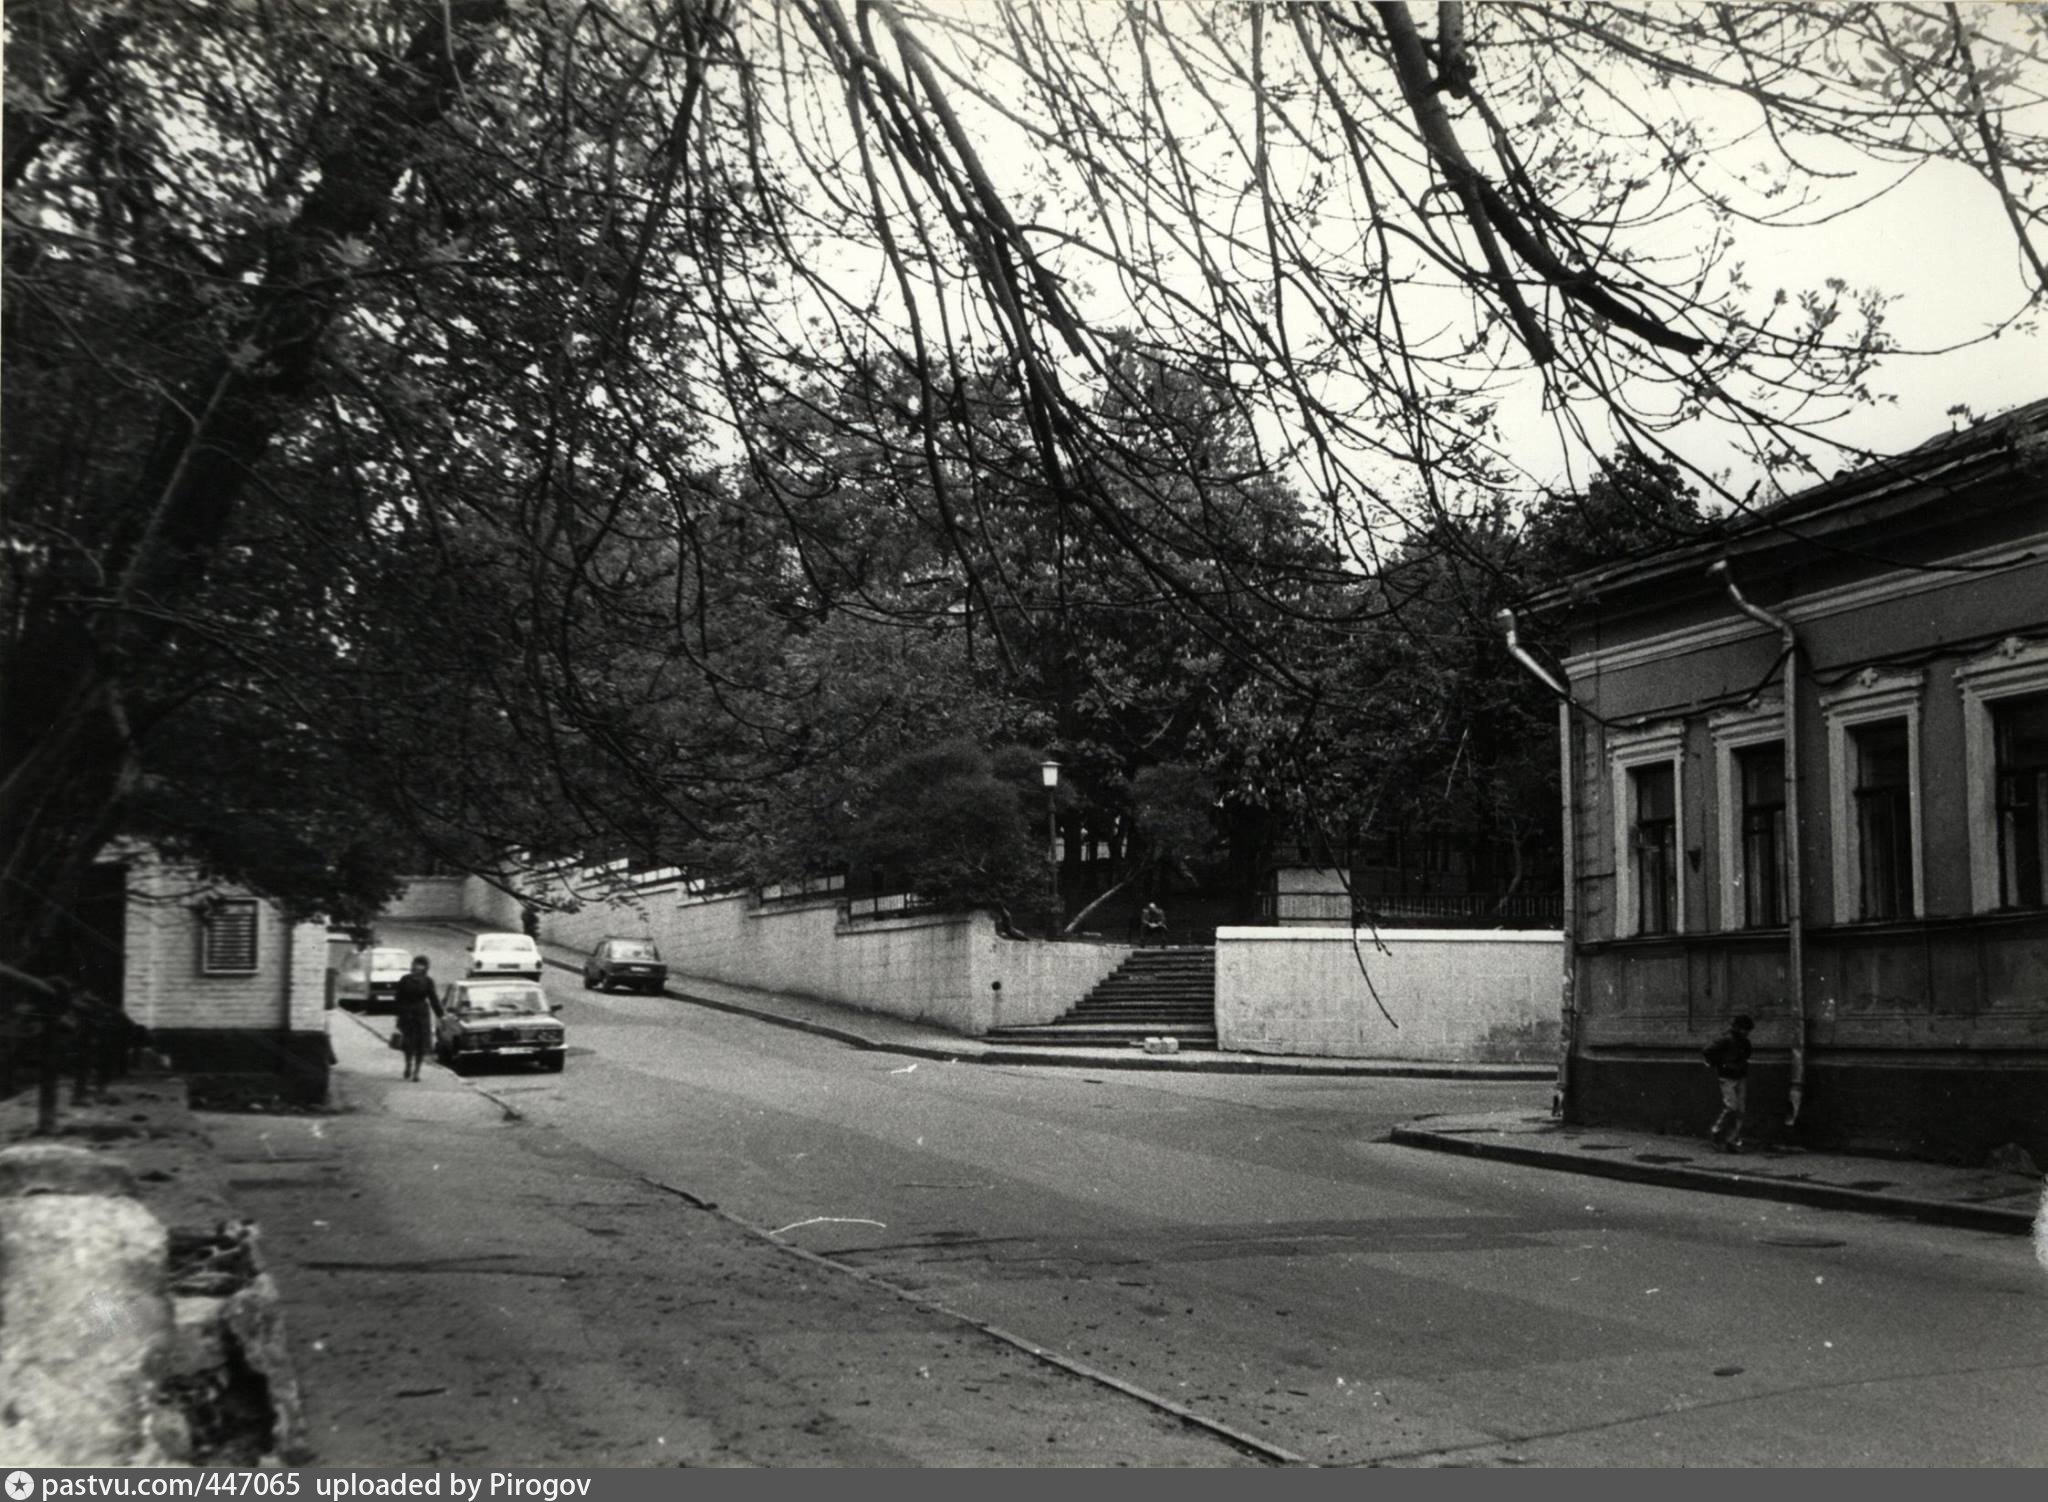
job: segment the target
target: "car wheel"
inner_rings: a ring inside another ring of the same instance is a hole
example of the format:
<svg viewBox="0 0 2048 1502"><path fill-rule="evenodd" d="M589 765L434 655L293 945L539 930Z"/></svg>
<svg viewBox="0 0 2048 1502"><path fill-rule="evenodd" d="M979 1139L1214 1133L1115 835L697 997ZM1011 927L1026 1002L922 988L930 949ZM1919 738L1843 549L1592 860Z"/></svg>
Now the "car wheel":
<svg viewBox="0 0 2048 1502"><path fill-rule="evenodd" d="M582 974L582 987L587 991L595 988L594 978L591 972L587 968Z"/></svg>
<svg viewBox="0 0 2048 1502"><path fill-rule="evenodd" d="M564 1070L566 1059L565 1054L556 1054L545 1057L541 1062L541 1066L544 1071L560 1073Z"/></svg>

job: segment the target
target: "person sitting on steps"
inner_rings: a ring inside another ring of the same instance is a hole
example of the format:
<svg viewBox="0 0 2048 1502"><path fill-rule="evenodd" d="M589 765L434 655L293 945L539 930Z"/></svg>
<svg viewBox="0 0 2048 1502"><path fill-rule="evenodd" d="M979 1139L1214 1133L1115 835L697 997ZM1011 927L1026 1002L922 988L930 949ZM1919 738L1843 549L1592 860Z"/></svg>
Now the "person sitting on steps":
<svg viewBox="0 0 2048 1502"><path fill-rule="evenodd" d="M1167 939L1167 922L1163 910L1155 900L1149 900L1140 912L1140 934L1141 944L1164 944Z"/></svg>

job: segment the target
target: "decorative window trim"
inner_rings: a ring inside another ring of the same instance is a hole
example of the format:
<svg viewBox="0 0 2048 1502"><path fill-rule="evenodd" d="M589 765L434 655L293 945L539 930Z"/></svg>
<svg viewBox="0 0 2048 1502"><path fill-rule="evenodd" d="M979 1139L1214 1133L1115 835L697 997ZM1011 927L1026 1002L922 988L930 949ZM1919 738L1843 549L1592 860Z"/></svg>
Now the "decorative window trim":
<svg viewBox="0 0 2048 1502"><path fill-rule="evenodd" d="M1610 737L1607 748L1610 776L1616 898L1616 938L1636 937L1641 933L1630 837L1634 826L1630 773L1644 767L1666 762L1672 767L1675 834L1676 894L1671 937L1685 932L1688 891L1687 830L1683 752L1684 730L1681 723Z"/></svg>
<svg viewBox="0 0 2048 1502"><path fill-rule="evenodd" d="M1993 651L1959 665L1954 672L1963 707L1966 766L1965 788L1972 912L1985 913L1998 910L2000 890L1995 784L1996 746L1992 710L1997 701L2048 692L2048 642L2028 642L2017 636L2005 638Z"/></svg>
<svg viewBox="0 0 2048 1502"><path fill-rule="evenodd" d="M261 915L259 901L251 898L213 898L203 904L198 912L200 974L207 976L247 976L257 974L260 968L261 940ZM228 948L229 943L242 937L240 920L246 917L246 952ZM221 922L232 911L238 920L232 931Z"/></svg>
<svg viewBox="0 0 2048 1502"><path fill-rule="evenodd" d="M1744 930L1743 859L1741 787L1736 765L1736 753L1744 748L1785 740L1782 700L1764 700L1750 709L1720 713L1709 720L1713 759L1718 847L1718 928L1722 931ZM1789 891L1784 894L1788 914L1796 897ZM1787 824L1786 837L1788 842L1799 835Z"/></svg>
<svg viewBox="0 0 2048 1502"><path fill-rule="evenodd" d="M1925 916L1926 906L1920 730L1924 672L1890 673L1867 667L1849 683L1821 696L1828 756L1831 861L1834 921L1844 924L1860 921L1858 894L1859 871L1850 733L1858 726L1903 718L1907 726L1910 823L1912 862L1912 919Z"/></svg>

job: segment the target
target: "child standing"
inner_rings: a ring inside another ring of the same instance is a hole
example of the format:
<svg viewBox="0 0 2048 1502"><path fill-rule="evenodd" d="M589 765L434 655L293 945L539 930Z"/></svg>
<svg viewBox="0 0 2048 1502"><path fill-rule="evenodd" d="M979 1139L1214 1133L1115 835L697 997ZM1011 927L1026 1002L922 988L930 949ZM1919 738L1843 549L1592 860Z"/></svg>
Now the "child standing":
<svg viewBox="0 0 2048 1502"><path fill-rule="evenodd" d="M1747 1075L1752 1048L1749 1036L1755 1024L1749 1015L1737 1015L1731 1019L1728 1032L1703 1049L1703 1057L1716 1074L1721 1095L1722 1109L1712 1128L1711 1137L1725 1152L1741 1153L1746 1099Z"/></svg>

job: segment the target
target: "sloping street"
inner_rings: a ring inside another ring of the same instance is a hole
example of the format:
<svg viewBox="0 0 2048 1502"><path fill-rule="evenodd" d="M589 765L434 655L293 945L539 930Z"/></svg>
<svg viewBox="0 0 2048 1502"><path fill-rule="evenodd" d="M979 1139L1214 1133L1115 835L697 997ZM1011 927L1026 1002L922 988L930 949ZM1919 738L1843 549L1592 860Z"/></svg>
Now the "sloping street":
<svg viewBox="0 0 2048 1502"><path fill-rule="evenodd" d="M328 1416L328 1460L420 1458L420 1443L508 1459L489 1436L539 1410L607 1413L568 1453L546 1449L546 1427L520 1429L527 1458L653 1460L636 1442L686 1458L748 1462L1220 1463L1248 1455L1139 1401L1147 1393L1286 1454L1321 1463L1751 1464L2048 1462L2048 1289L2024 1239L1448 1158L1385 1143L1389 1125L1424 1112L1539 1103L1540 1085L1151 1074L910 1062L662 998L592 995L551 969L572 1049L565 1074L487 1073L474 1086L519 1114L516 1123L443 1071L407 1086L373 1029L340 1018L348 1092L365 1110L324 1130L345 1145L306 1155L306 1124L272 1121L240 1144L249 1210L264 1219L303 1354L316 1441ZM1133 1389L1064 1372L831 1268L786 1255L688 1200ZM451 1313L488 1331L475 1367L435 1378L434 1333ZM392 936L455 974L461 941L424 928ZM323 1329L368 1296L355 1351L337 1349ZM773 1369L795 1354L818 1386L799 1404ZM296 1133L290 1173L264 1173L255 1157ZM448 1266L414 1265L432 1243Z"/></svg>

